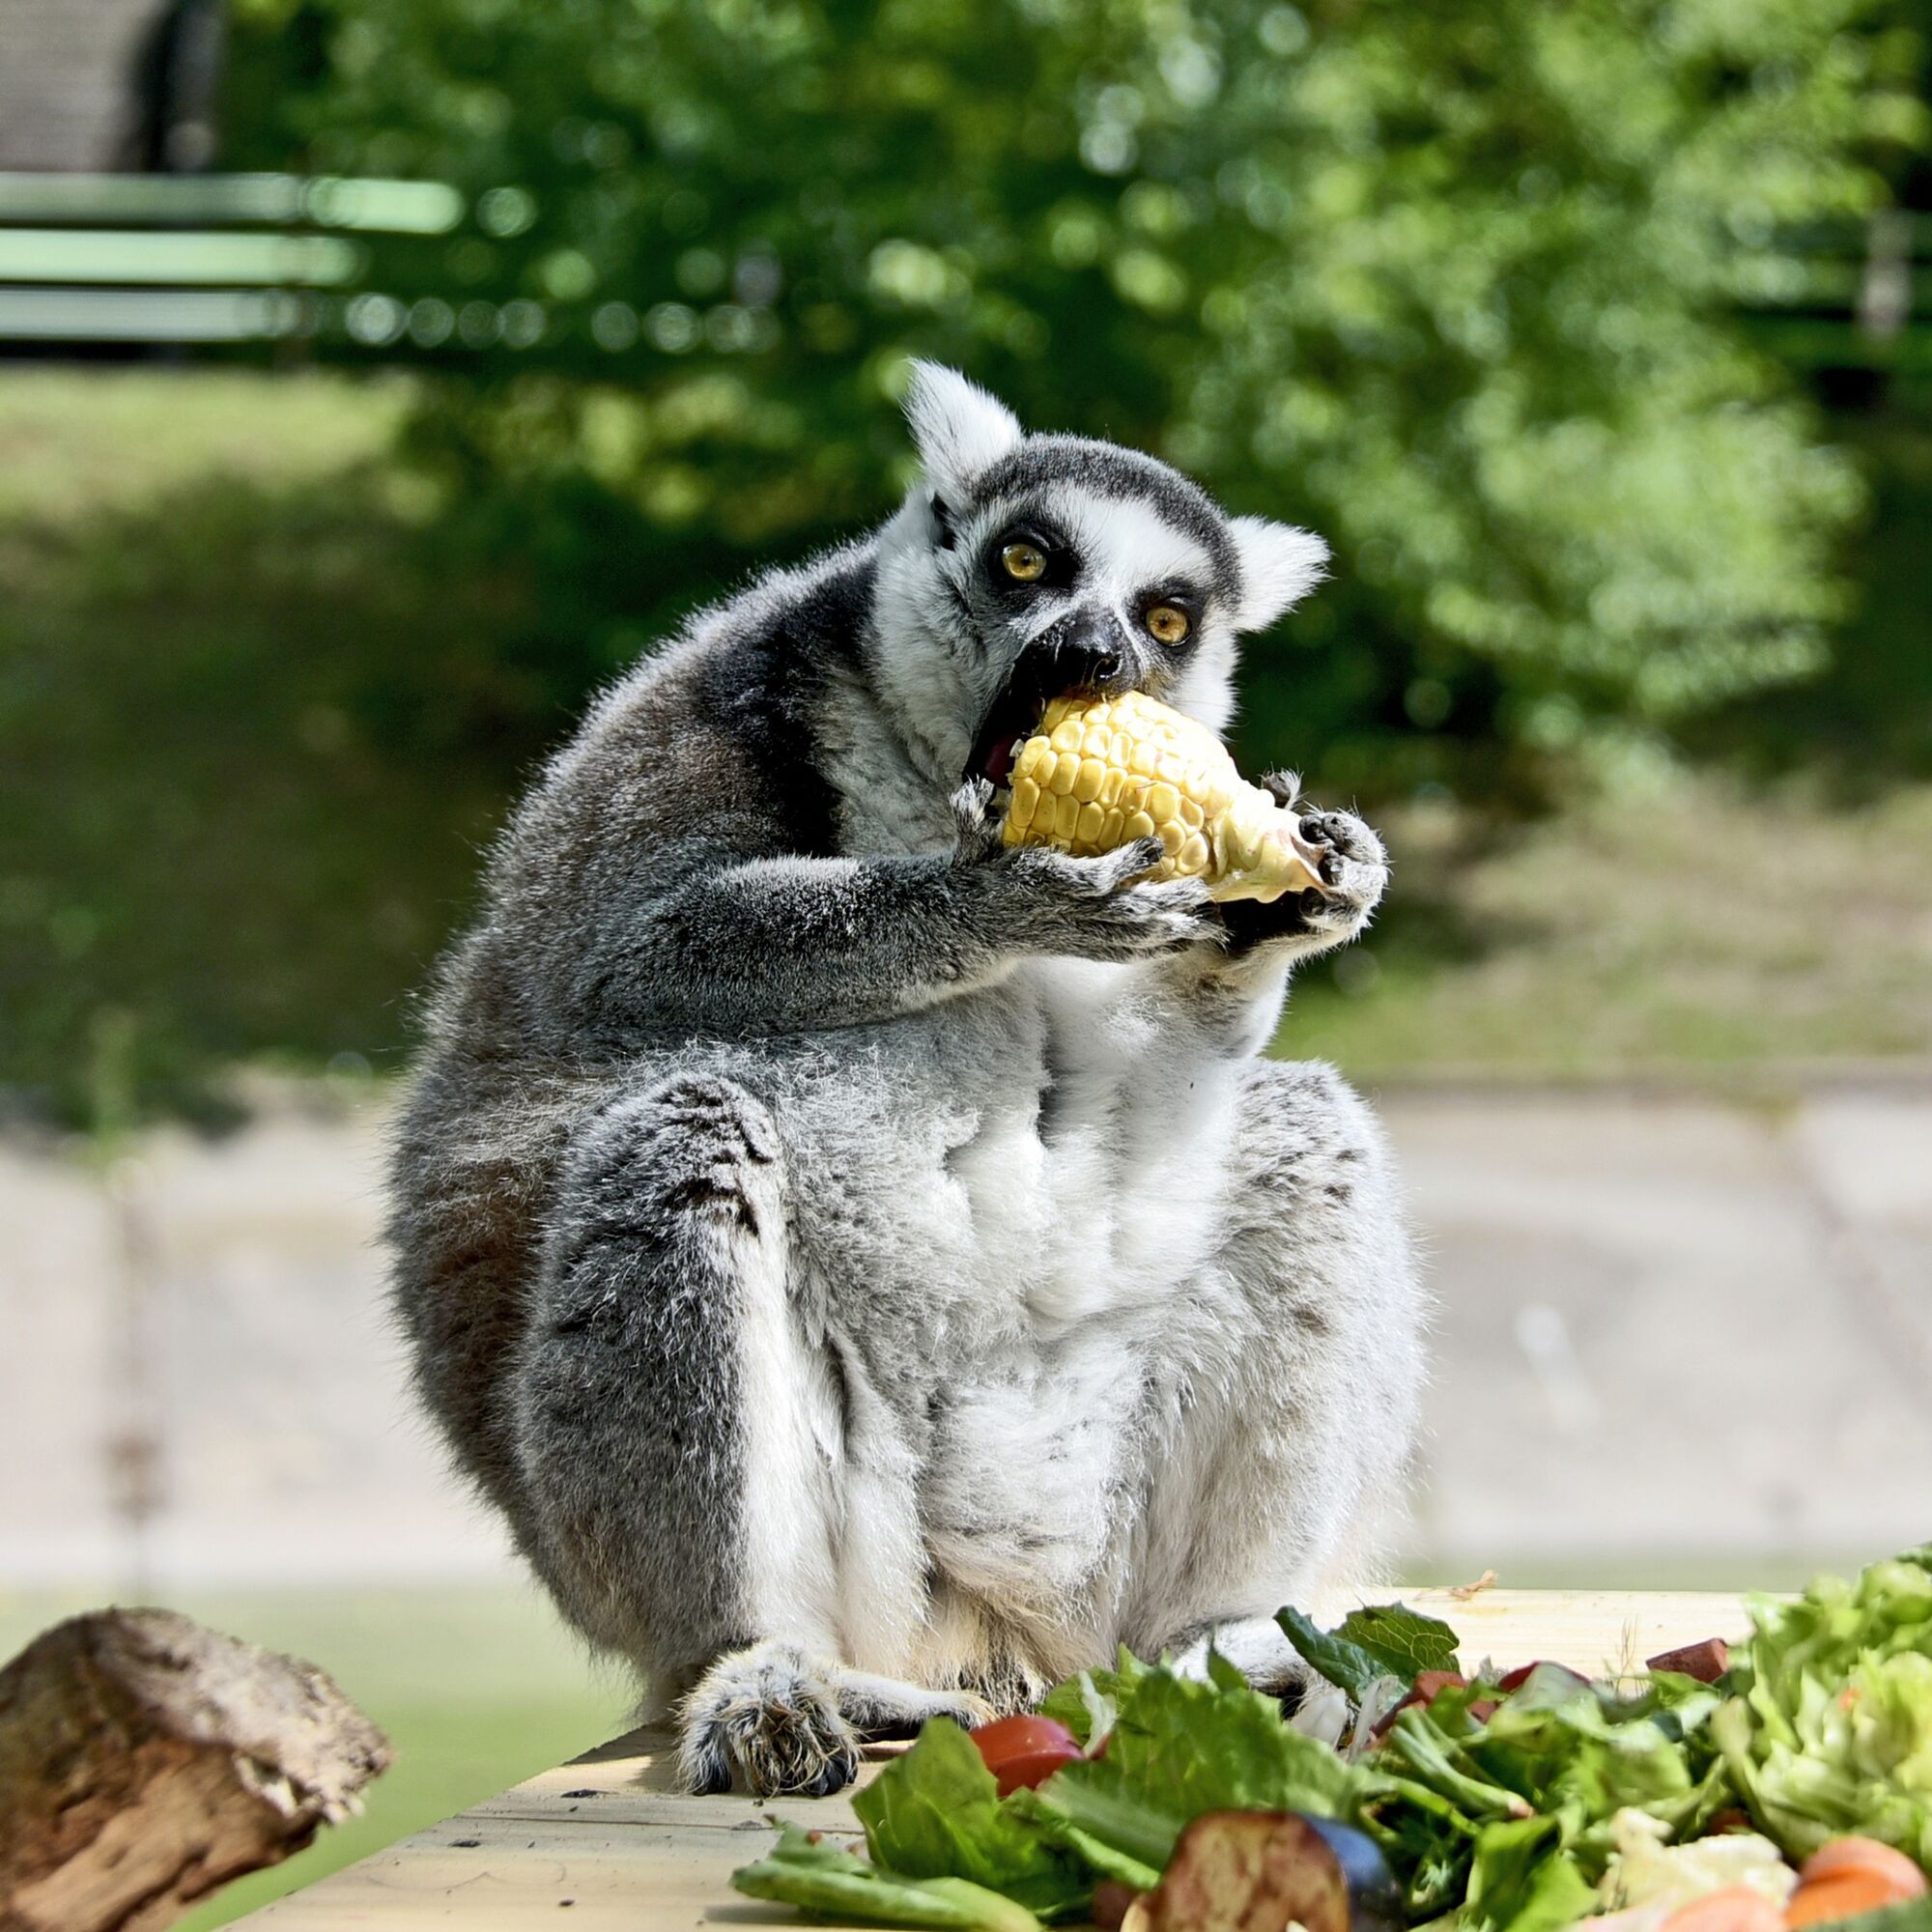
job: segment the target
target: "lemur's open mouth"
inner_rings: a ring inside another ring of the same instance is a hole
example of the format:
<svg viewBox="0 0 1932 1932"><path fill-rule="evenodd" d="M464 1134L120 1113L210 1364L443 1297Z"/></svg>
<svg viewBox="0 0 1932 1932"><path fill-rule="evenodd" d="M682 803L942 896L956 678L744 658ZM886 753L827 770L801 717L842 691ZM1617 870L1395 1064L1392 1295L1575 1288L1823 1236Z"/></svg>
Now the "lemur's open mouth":
<svg viewBox="0 0 1932 1932"><path fill-rule="evenodd" d="M984 778L1001 789L1008 787L1016 754L1026 739L1032 736L1049 703L1062 696L1070 697L1094 692L1098 686L1094 680L1065 681L1066 663L1029 664L1024 657L987 710L966 769L965 779Z"/></svg>
<svg viewBox="0 0 1932 1932"><path fill-rule="evenodd" d="M1048 704L1058 697L1091 694L1118 695L1139 686L1140 667L1112 631L1096 638L1090 627L1061 629L1021 650L1005 684L989 705L977 737L964 778L984 778L1003 790L1008 786L1018 749L1037 727Z"/></svg>
<svg viewBox="0 0 1932 1932"><path fill-rule="evenodd" d="M1049 698L1032 687L1034 680L1014 678L1004 688L988 709L968 763L966 778L985 778L997 788L1007 787L1017 750L1036 727Z"/></svg>

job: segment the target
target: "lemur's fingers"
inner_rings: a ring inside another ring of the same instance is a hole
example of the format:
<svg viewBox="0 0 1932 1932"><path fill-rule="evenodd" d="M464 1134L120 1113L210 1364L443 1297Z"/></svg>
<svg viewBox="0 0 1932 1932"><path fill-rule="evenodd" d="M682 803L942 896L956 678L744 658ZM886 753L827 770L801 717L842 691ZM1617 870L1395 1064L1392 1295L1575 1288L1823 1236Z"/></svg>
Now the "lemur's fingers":
<svg viewBox="0 0 1932 1932"><path fill-rule="evenodd" d="M1139 885L1091 904L1082 915L1083 956L1121 961L1155 957L1202 945L1221 946L1225 938L1208 887L1201 879L1191 877Z"/></svg>
<svg viewBox="0 0 1932 1932"><path fill-rule="evenodd" d="M1002 826L991 810L996 789L988 780L977 777L968 780L952 794L949 801L957 829L960 857L971 862L991 856L1002 847Z"/></svg>
<svg viewBox="0 0 1932 1932"><path fill-rule="evenodd" d="M1110 852L1091 857L1074 857L1047 847L1025 848L1016 858L1016 865L1041 882L1073 897L1100 899L1112 896L1160 863L1165 851L1159 838L1151 837L1129 842Z"/></svg>
<svg viewBox="0 0 1932 1932"><path fill-rule="evenodd" d="M1277 803L1292 810L1299 803L1301 788L1301 776L1293 771L1279 771L1261 776L1257 782L1274 798Z"/></svg>
<svg viewBox="0 0 1932 1932"><path fill-rule="evenodd" d="M1379 838L1365 822L1351 814L1339 811L1311 810L1301 817L1297 828L1302 838L1314 845L1324 846L1340 859L1367 866L1385 866L1386 854Z"/></svg>
<svg viewBox="0 0 1932 1932"><path fill-rule="evenodd" d="M834 1673L833 1685L841 1713L862 1738L867 1741L912 1737L931 1718L949 1719L969 1731L995 1716L992 1706L976 1693L960 1689L937 1690L870 1673L841 1668Z"/></svg>
<svg viewBox="0 0 1932 1932"><path fill-rule="evenodd" d="M727 1791L737 1776L756 1795L828 1796L844 1788L857 1776L857 1740L827 1679L833 1673L810 1662L796 1646L768 1641L719 1658L678 1708L680 1775L687 1790L700 1794Z"/></svg>
<svg viewBox="0 0 1932 1932"><path fill-rule="evenodd" d="M1324 894L1305 895L1314 902L1303 909L1306 923L1311 931L1345 934L1366 922L1387 888L1388 868L1384 848L1376 834L1358 817L1338 811L1312 811L1302 818L1298 828L1303 838L1323 850L1320 865Z"/></svg>

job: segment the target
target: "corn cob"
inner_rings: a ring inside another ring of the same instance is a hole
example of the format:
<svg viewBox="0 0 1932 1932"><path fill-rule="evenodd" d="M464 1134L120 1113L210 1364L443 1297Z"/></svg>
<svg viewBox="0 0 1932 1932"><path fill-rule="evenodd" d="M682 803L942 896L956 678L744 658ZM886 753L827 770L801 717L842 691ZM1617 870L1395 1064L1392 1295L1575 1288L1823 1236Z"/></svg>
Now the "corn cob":
<svg viewBox="0 0 1932 1932"><path fill-rule="evenodd" d="M1229 753L1208 729L1141 693L1112 698L1079 696L1055 699L1014 755L1010 776L1011 798L1002 836L1007 845L1045 844L1076 856L1095 856L1140 838L1158 836L1165 854L1149 878L1204 877L1216 900L1272 900L1287 893L1320 889L1319 857L1299 837L1296 815L1261 787L1242 780Z"/></svg>

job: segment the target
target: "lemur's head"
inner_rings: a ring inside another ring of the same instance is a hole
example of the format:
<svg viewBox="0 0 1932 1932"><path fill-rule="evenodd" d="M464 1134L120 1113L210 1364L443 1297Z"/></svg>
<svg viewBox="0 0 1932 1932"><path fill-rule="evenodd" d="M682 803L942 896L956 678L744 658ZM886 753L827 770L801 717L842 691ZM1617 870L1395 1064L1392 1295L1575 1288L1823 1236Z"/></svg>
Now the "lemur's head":
<svg viewBox="0 0 1932 1932"><path fill-rule="evenodd" d="M937 762L957 778L982 776L1004 784L1015 743L1031 730L1049 698L1073 690L1148 692L1219 731L1230 720L1236 636L1270 623L1321 578L1327 548L1315 534L1256 517L1228 517L1200 488L1162 462L1114 444L1064 436L1027 436L1010 411L952 370L916 363L906 410L924 473L881 540L877 587L882 692Z"/></svg>

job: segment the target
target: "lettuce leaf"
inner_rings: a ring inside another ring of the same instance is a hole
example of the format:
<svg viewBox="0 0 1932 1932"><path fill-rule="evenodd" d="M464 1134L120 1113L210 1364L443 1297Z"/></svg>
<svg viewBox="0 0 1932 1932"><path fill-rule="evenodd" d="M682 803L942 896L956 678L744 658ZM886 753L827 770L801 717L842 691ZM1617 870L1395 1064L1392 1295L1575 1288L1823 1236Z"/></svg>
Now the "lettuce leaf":
<svg viewBox="0 0 1932 1932"><path fill-rule="evenodd" d="M1041 1922L1033 1913L999 1892L956 1877L909 1878L813 1838L798 1827L785 1826L777 1847L766 1857L732 1873L732 1887L751 1897L788 1904L813 1914L906 1927L957 1928L957 1932L1041 1932Z"/></svg>
<svg viewBox="0 0 1932 1932"><path fill-rule="evenodd" d="M1627 1708L1606 1708L1598 1694L1587 1687L1548 1702L1505 1699L1487 1723L1463 1742L1467 1758L1483 1776L1526 1799L1540 1811L1573 1810L1580 1819L1604 1822L1624 1806L1672 1808L1696 1789L1677 1713L1667 1728L1652 1716L1632 1715Z"/></svg>
<svg viewBox="0 0 1932 1932"><path fill-rule="evenodd" d="M1367 1652L1389 1672L1412 1683L1421 1670L1460 1670L1458 1640L1451 1626L1397 1604L1360 1608L1350 1612L1335 1634L1337 1637Z"/></svg>
<svg viewBox="0 0 1932 1932"><path fill-rule="evenodd" d="M1854 1582L1821 1577L1796 1601L1752 1600L1753 1637L1731 1673L1741 1691L1718 1714L1713 1729L1728 1770L1760 1827L1793 1857L1804 1856L1834 1834L1855 1832L1877 1837L1932 1867L1932 1546L1868 1567Z"/></svg>
<svg viewBox="0 0 1932 1932"><path fill-rule="evenodd" d="M1321 1678L1343 1690L1358 1707L1377 1679L1389 1673L1372 1653L1337 1634L1324 1634L1300 1611L1292 1606L1282 1606L1275 1619L1299 1655Z"/></svg>
<svg viewBox="0 0 1932 1932"><path fill-rule="evenodd" d="M1323 1633L1293 1605L1282 1606L1275 1618L1300 1656L1325 1680L1343 1689L1358 1706L1378 1678L1396 1676L1406 1690L1423 1669L1458 1670L1457 1637L1448 1625L1397 1604L1354 1609L1333 1633Z"/></svg>
<svg viewBox="0 0 1932 1932"><path fill-rule="evenodd" d="M1202 1812L1222 1809L1285 1809L1329 1817L1345 1816L1366 1782L1329 1747L1288 1727L1275 1701L1252 1690L1232 1666L1214 1657L1208 1683L1180 1677L1165 1665L1150 1668L1123 1700L1104 1755L1065 1766L1037 1790L1023 1807L1044 1831L1071 1829L1091 1843L1156 1872L1165 1866L1183 1826Z"/></svg>
<svg viewBox="0 0 1932 1932"><path fill-rule="evenodd" d="M1598 1908L1596 1889L1562 1847L1562 1826L1555 1816L1500 1822L1484 1828L1477 1840L1466 1900L1459 1921L1467 1932L1548 1932L1594 1913Z"/></svg>
<svg viewBox="0 0 1932 1932"><path fill-rule="evenodd" d="M853 1799L874 1865L912 1879L958 1878L997 1891L1045 1918L1065 1913L1086 1902L1092 1885L1081 1863L1032 1827L1009 1802L999 1799L997 1785L971 1738L951 1719L934 1719L924 1725L912 1748L892 1762Z"/></svg>
<svg viewBox="0 0 1932 1932"><path fill-rule="evenodd" d="M1932 1896L1882 1908L1840 1921L1833 1928L1833 1932L1932 1932Z"/></svg>
<svg viewBox="0 0 1932 1932"><path fill-rule="evenodd" d="M1122 1645L1114 1669L1098 1668L1082 1672L1055 1687L1039 1705L1040 1714L1065 1723L1085 1749L1096 1735L1106 1736L1117 1717L1121 1701L1131 1692L1151 1668Z"/></svg>

